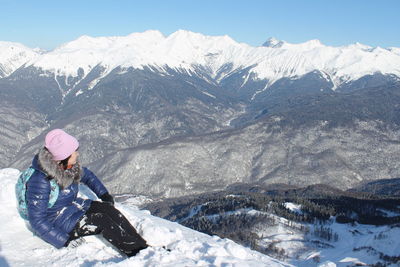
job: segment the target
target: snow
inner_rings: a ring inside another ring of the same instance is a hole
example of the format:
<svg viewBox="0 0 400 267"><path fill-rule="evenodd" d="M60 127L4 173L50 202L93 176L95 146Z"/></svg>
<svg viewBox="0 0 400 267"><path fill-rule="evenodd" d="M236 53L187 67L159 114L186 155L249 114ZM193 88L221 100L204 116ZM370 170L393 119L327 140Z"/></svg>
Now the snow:
<svg viewBox="0 0 400 267"><path fill-rule="evenodd" d="M331 229L333 234L338 234L338 240L327 240L314 235L314 228L321 226L320 224L298 223L289 221L283 218L272 215L278 223L276 225L261 227L258 231L258 235L263 237L263 241L259 245L266 245L274 243L276 248L283 249L285 253L285 257L284 261L299 267L321 266L355 266L359 264L371 265L380 261L379 252L390 256L400 256L400 243L398 239L400 235L400 228L397 226L381 226L352 224L342 224L336 223L334 217L322 226ZM302 226L311 230L307 233L299 229Z"/></svg>
<svg viewBox="0 0 400 267"><path fill-rule="evenodd" d="M285 207L293 212L298 214L302 214L301 207L302 206L294 203L289 202L285 202L284 205Z"/></svg>
<svg viewBox="0 0 400 267"><path fill-rule="evenodd" d="M338 47L326 46L318 40L312 40L298 44L293 44L272 38L267 41L264 46L253 47L243 43L239 43L228 36L209 36L184 30L180 30L167 36L156 30L150 30L142 33L134 33L126 36L98 37L82 36L47 53L37 53L32 50L23 50L30 53L26 58L27 66L33 66L52 72L57 76L77 76L79 67L83 70L85 77L95 66L101 66L105 68L102 78L116 67L128 68L132 67L141 69L145 66L151 66L155 69L166 73L166 66L187 73L195 73L194 65L201 65L209 69L212 77L216 78L221 67L228 63L232 64L234 70L250 67L252 73L259 79L267 79L270 85L282 77L296 78L313 71L318 70L331 79L337 86L344 82L355 80L363 76L379 72L385 74L393 74L400 77L400 57L399 48L393 47L386 49L378 47L373 48L359 43ZM0 44L0 64L6 65L9 73L19 66L18 60L10 60L8 47ZM230 73L226 73L218 78L219 81Z"/></svg>
<svg viewBox="0 0 400 267"><path fill-rule="evenodd" d="M336 267L337 265L336 264L332 262L327 261L319 265L317 266L319 267Z"/></svg>
<svg viewBox="0 0 400 267"><path fill-rule="evenodd" d="M0 78L5 77L9 75L28 61L32 60L38 57L42 53L34 49L29 48L23 45L18 43L8 42L4 42L0 41Z"/></svg>
<svg viewBox="0 0 400 267"><path fill-rule="evenodd" d="M180 222L183 222L193 217L199 213L204 205L207 205L205 204L200 204L202 205L198 205L190 210L189 215L184 218L181 219Z"/></svg>
<svg viewBox="0 0 400 267"><path fill-rule="evenodd" d="M210 97L215 99L216 97L213 95L207 92L203 91L200 92Z"/></svg>
<svg viewBox="0 0 400 267"><path fill-rule="evenodd" d="M85 237L83 243L78 246L59 249L53 247L31 233L24 220L20 218L17 212L14 188L19 172L15 169L0 169L0 177L2 184L0 191L0 212L2 216L0 220L0 266L147 266L172 266L176 267L191 266L287 266L292 266L239 245L232 241L214 236L209 236L184 227L176 223L152 216L148 211L140 210L132 204L116 203L116 207L120 209L138 231L147 241L151 247L144 250L134 257L128 258L122 256L99 236L93 236ZM87 188L82 187L83 196L90 197L95 197ZM161 247L166 246L171 252Z"/></svg>
<svg viewBox="0 0 400 267"><path fill-rule="evenodd" d="M281 47L285 42L279 40L274 37L270 37L263 45L263 46L268 47L274 48Z"/></svg>
<svg viewBox="0 0 400 267"><path fill-rule="evenodd" d="M383 209L379 209L377 210L383 213L385 217L393 217L400 216L400 214L398 212L394 212Z"/></svg>
<svg viewBox="0 0 400 267"><path fill-rule="evenodd" d="M395 47L391 47L389 48L388 49L388 50L398 55L400 55L400 48Z"/></svg>
<svg viewBox="0 0 400 267"><path fill-rule="evenodd" d="M274 244L275 248L283 250L285 255L280 261L272 258L239 245L230 240L200 233L177 224L151 215L149 211L138 209L137 205L153 201L142 196L124 195L117 196L116 207L122 211L132 224L151 246L132 258L124 257L99 236L93 236L85 237L83 243L76 247L63 248L58 250L32 234L24 220L17 214L14 190L15 183L20 172L15 169L0 169L0 177L2 184L0 191L0 212L2 216L0 220L0 266L33 266L65 266L209 266L315 266L322 267L366 265L374 264L381 260L380 253L390 256L400 256L400 243L398 239L400 232L399 226L380 226L353 224L337 224L334 217L324 224L298 223L271 214L250 209L241 209L227 213L226 215L241 214L255 215L260 213L273 217L276 223L272 225L259 225L256 232L262 239L258 245L264 246ZM314 230L321 226L331 229L332 233L338 236L338 240L327 240L314 235ZM299 212L302 207L298 204L286 201L285 206L295 212ZM81 190L83 197L95 198L94 194L82 185ZM201 204L190 212L188 219L200 211ZM172 251L165 250L164 246Z"/></svg>
<svg viewBox="0 0 400 267"><path fill-rule="evenodd" d="M340 224L335 222L335 218L331 217L326 223L315 222L315 224L294 222L267 212L263 212L250 209L239 209L233 212L225 212L223 216L228 216L234 214L242 214L253 215L262 214L270 217L275 223L266 225L260 224L254 229L261 240L257 242L260 247L267 248L271 246L282 251L279 259L295 266L301 267L346 266L369 266L383 260L380 257L380 252L384 255L395 257L400 257L400 242L398 238L400 231L399 225L388 226L388 225L381 226L353 224ZM315 234L315 230L320 228L321 226L325 229L330 229L333 234L337 234L337 239L333 238L330 240L325 239ZM287 202L283 204L289 209L296 212L300 211L301 205L291 202ZM221 215L216 214L214 215L207 215L207 218L214 219Z"/></svg>

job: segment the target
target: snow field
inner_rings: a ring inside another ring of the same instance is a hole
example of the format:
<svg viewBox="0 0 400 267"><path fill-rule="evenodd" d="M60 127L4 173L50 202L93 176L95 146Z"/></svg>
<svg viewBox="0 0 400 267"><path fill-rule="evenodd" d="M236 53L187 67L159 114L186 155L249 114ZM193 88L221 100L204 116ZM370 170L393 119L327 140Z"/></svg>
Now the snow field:
<svg viewBox="0 0 400 267"><path fill-rule="evenodd" d="M57 249L43 241L32 233L17 213L14 186L20 171L13 169L1 169L0 174L2 185L0 192L0 214L2 214L0 221L0 266L117 266L168 266L172 267L195 266L222 266L226 267L267 266L292 266L241 246L227 239L222 239L216 236L212 237L160 218L152 216L148 211L143 211L134 206L128 206L117 203L116 207L120 209L152 247L142 250L136 257L128 258L121 255L103 239L98 236L84 237L84 243L76 247L69 246L68 248ZM83 196L93 197L92 193L82 187ZM172 251L165 250L164 246Z"/></svg>
<svg viewBox="0 0 400 267"><path fill-rule="evenodd" d="M325 228L330 228L333 234L338 234L338 241L323 239L313 235L314 227L319 227L319 224L300 223L292 222L274 215L270 215L275 217L277 224L273 226L261 227L258 231L258 235L264 239L259 245L264 245L274 243L275 247L284 250L286 258L279 258L284 261L300 267L329 267L336 266L340 267L351 266L358 264L368 265L383 261L379 256L379 252L389 256L400 256L400 226L380 226L356 224L342 224L336 223L334 217L329 221L321 225ZM300 206L296 204L287 202L285 206L296 213L300 212ZM305 226L309 228L308 234L299 229L301 225Z"/></svg>

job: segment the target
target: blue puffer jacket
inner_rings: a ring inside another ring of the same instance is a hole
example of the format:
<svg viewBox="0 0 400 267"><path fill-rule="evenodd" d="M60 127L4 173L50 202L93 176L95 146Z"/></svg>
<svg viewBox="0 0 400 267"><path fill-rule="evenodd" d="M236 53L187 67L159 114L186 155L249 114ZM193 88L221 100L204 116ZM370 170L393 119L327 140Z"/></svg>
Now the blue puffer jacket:
<svg viewBox="0 0 400 267"><path fill-rule="evenodd" d="M63 247L69 238L69 234L80 220L90 206L91 200L79 198L77 196L79 189L78 184L74 183L62 190L61 187L56 203L50 208L48 208L50 189L50 183L46 173L43 172L38 163L37 155L32 162L32 166L35 170L27 184L26 196L29 222L34 232L40 237L57 248ZM87 168L83 168L83 176L80 181L85 184L99 197L108 192L99 179Z"/></svg>

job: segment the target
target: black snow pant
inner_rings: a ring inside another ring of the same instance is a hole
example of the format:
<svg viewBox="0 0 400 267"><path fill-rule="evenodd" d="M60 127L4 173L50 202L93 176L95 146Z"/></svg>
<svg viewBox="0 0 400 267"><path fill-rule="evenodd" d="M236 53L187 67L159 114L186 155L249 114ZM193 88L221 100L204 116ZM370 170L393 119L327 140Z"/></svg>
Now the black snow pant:
<svg viewBox="0 0 400 267"><path fill-rule="evenodd" d="M70 234L72 240L84 236L100 234L120 251L130 257L136 255L140 250L148 247L145 240L141 237L122 213L111 204L106 202L93 201L90 207L77 225Z"/></svg>

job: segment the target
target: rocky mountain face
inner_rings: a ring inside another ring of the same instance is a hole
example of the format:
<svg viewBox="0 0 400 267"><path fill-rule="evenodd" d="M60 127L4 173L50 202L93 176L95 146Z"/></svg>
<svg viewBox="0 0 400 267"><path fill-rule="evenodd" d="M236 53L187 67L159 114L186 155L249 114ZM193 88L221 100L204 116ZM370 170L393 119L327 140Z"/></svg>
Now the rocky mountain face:
<svg viewBox="0 0 400 267"><path fill-rule="evenodd" d="M374 107L362 111L364 101L381 101L387 97L375 95L371 92L360 93L359 104L351 98L340 99L335 94L329 101L323 98L310 103L310 107L261 118L246 127L194 137L181 138L119 151L91 164L92 168L97 169L102 173L110 187L117 192L130 192L163 196L174 196L222 189L235 182L256 183L283 183L291 185L306 185L321 183L344 189L351 187L365 179L380 179L398 176L399 164L399 125L391 120L397 117L396 112ZM393 87L393 100L398 99L400 87ZM387 118L374 118L381 112L386 114Z"/></svg>
<svg viewBox="0 0 400 267"><path fill-rule="evenodd" d="M0 81L0 113L3 127L0 131L0 166L23 168L28 166L32 157L43 144L44 135L52 128L62 128L79 138L82 161L104 179L113 193L136 193L158 196L175 196L222 189L235 182L282 183L301 185L324 183L345 189L363 180L398 177L399 124L400 56L392 49L372 48L358 44L337 48L325 46L316 40L297 45L271 39L262 47L253 47L235 42L228 37L213 37L181 31L165 37L154 31L122 37L98 38L83 37L47 53L33 54L23 63L15 63L13 71L3 72ZM7 65L0 51L0 64Z"/></svg>
<svg viewBox="0 0 400 267"><path fill-rule="evenodd" d="M63 98L62 92L46 90L56 85L53 78L43 78L43 80L30 80L22 82L18 79L18 84L2 91L4 100L5 98L17 108L23 105L31 107L38 113L44 115L46 123L52 128L56 127L63 128L75 135L80 139L87 162L96 160L116 150L156 142L176 136L194 135L216 131L229 127L229 121L242 111L243 105L231 96L220 91L215 85L209 84L198 78L171 72L170 76L163 76L148 70L139 70L130 69L121 74L121 70L117 69L97 84L95 90L88 90L84 93L69 95ZM29 157L42 145L43 136L30 142L15 158L19 159L25 155ZM0 81L0 86L6 89L14 78L13 75ZM20 73L15 73L20 77L26 77L22 69Z"/></svg>

